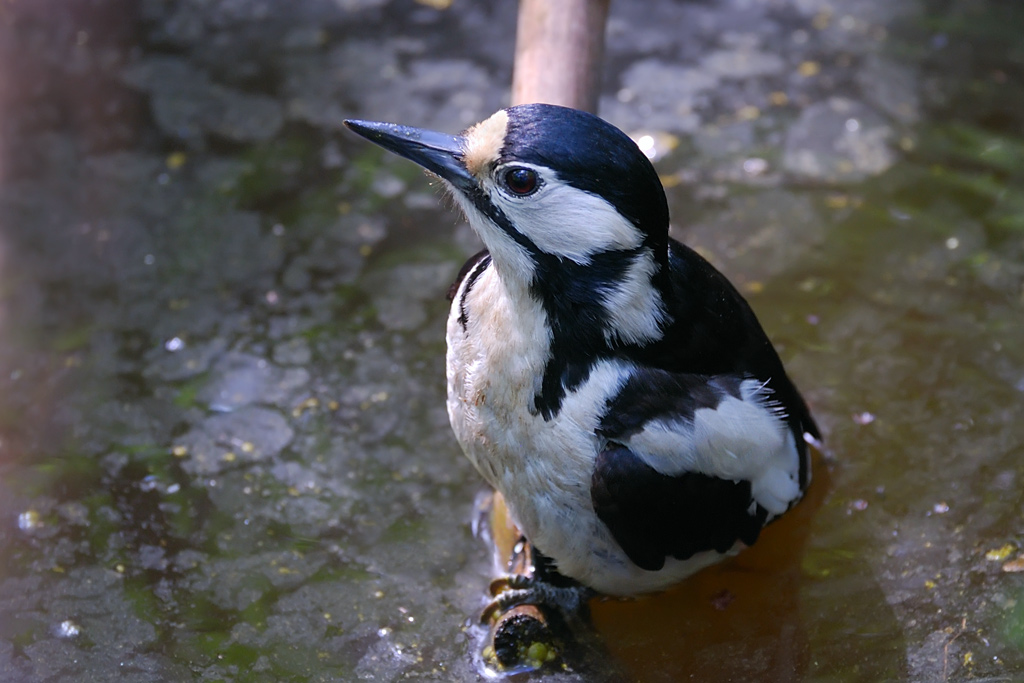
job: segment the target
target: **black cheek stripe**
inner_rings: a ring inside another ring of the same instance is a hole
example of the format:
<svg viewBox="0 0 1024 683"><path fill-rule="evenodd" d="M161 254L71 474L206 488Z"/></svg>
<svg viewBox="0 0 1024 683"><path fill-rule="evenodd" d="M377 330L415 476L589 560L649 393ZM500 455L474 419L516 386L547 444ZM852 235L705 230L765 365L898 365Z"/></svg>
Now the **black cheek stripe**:
<svg viewBox="0 0 1024 683"><path fill-rule="evenodd" d="M479 278L489 266L491 262L490 254L485 254L477 261L469 275L459 303L459 314L458 321L465 332L468 322L468 312L466 308L466 299Z"/></svg>

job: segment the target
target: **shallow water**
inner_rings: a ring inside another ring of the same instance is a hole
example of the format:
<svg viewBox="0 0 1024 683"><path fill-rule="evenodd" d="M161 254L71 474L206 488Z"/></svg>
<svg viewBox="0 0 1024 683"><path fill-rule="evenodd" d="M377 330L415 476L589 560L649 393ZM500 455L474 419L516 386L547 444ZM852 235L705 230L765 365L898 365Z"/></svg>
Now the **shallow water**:
<svg viewBox="0 0 1024 683"><path fill-rule="evenodd" d="M0 26L0 472L0 681L113 680L478 680L479 633L472 626L491 574L488 550L469 530L480 481L450 436L443 400L444 291L477 241L418 170L341 131L340 120L354 116L456 131L506 103L515 8L392 0L62 3L55 1L5 5ZM746 292L827 435L808 498L747 552L653 599L592 605L604 651L571 668L534 674L538 680L1016 680L1024 676L1024 427L1020 418L1024 384L1024 55L1019 45L1023 10L998 1L723 0L691 3L613 3L602 114L651 146L670 193L675 235L703 251Z"/></svg>

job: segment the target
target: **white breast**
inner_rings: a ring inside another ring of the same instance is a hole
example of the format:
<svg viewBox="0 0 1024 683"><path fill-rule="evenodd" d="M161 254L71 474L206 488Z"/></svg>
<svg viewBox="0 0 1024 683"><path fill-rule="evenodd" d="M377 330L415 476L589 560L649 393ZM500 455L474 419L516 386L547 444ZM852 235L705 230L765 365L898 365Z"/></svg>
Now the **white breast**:
<svg viewBox="0 0 1024 683"><path fill-rule="evenodd" d="M531 407L539 390L551 340L543 308L527 291L509 292L491 265L474 281L468 295L464 291L473 278L466 277L455 298L447 329L448 413L458 442L485 479L503 494L520 529L544 553L555 560L559 571L604 593L624 595L663 589L722 557L716 552L701 553L686 561L668 560L662 572L641 570L628 559L594 511L590 491L595 459L605 443L595 432L609 398L619 390L632 368L622 361L602 361L593 368L587 381L566 396L558 414L548 422ZM465 330L459 318L464 307L467 317Z"/></svg>
<svg viewBox="0 0 1024 683"><path fill-rule="evenodd" d="M532 408L541 383L550 344L550 332L542 306L527 292L509 292L492 265L476 279L463 304L459 304L470 277L463 282L449 318L447 370L449 415L455 435L466 454L489 483L503 493L520 528L545 553L559 560L560 568L565 572L564 557L590 554L589 544L578 539L598 534L601 523L593 512L589 489L593 464L601 444L594 431L606 398L620 384L611 366L595 372L580 390L567 396L560 413L548 422ZM465 331L459 319L462 306L468 314Z"/></svg>

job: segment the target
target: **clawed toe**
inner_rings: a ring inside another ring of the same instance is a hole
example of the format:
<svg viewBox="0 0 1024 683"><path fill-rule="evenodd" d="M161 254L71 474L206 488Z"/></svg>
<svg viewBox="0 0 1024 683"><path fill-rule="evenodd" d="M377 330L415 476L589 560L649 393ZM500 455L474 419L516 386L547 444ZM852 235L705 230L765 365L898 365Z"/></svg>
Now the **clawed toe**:
<svg viewBox="0 0 1024 683"><path fill-rule="evenodd" d="M521 605L534 603L533 595L529 590L515 589L504 589L497 593L491 593L494 597L484 609L481 615L481 623L488 623L495 620L511 608Z"/></svg>
<svg viewBox="0 0 1024 683"><path fill-rule="evenodd" d="M488 588L493 600L484 608L480 621L487 623L512 608L521 605L532 605L544 610L555 610L565 616L569 616L580 611L593 593L588 589L578 586L554 586L542 580L520 575L508 575L493 580Z"/></svg>

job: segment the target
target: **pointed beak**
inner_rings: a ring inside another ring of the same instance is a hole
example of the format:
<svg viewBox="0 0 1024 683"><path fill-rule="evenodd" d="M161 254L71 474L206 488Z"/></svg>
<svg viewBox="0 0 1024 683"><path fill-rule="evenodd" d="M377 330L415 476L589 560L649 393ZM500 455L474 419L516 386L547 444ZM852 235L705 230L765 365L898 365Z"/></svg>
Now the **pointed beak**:
<svg viewBox="0 0 1024 683"><path fill-rule="evenodd" d="M394 124L353 120L347 120L343 122L350 130L392 152L416 163L445 180L460 188L476 186L476 182L463 163L465 144L463 137Z"/></svg>

